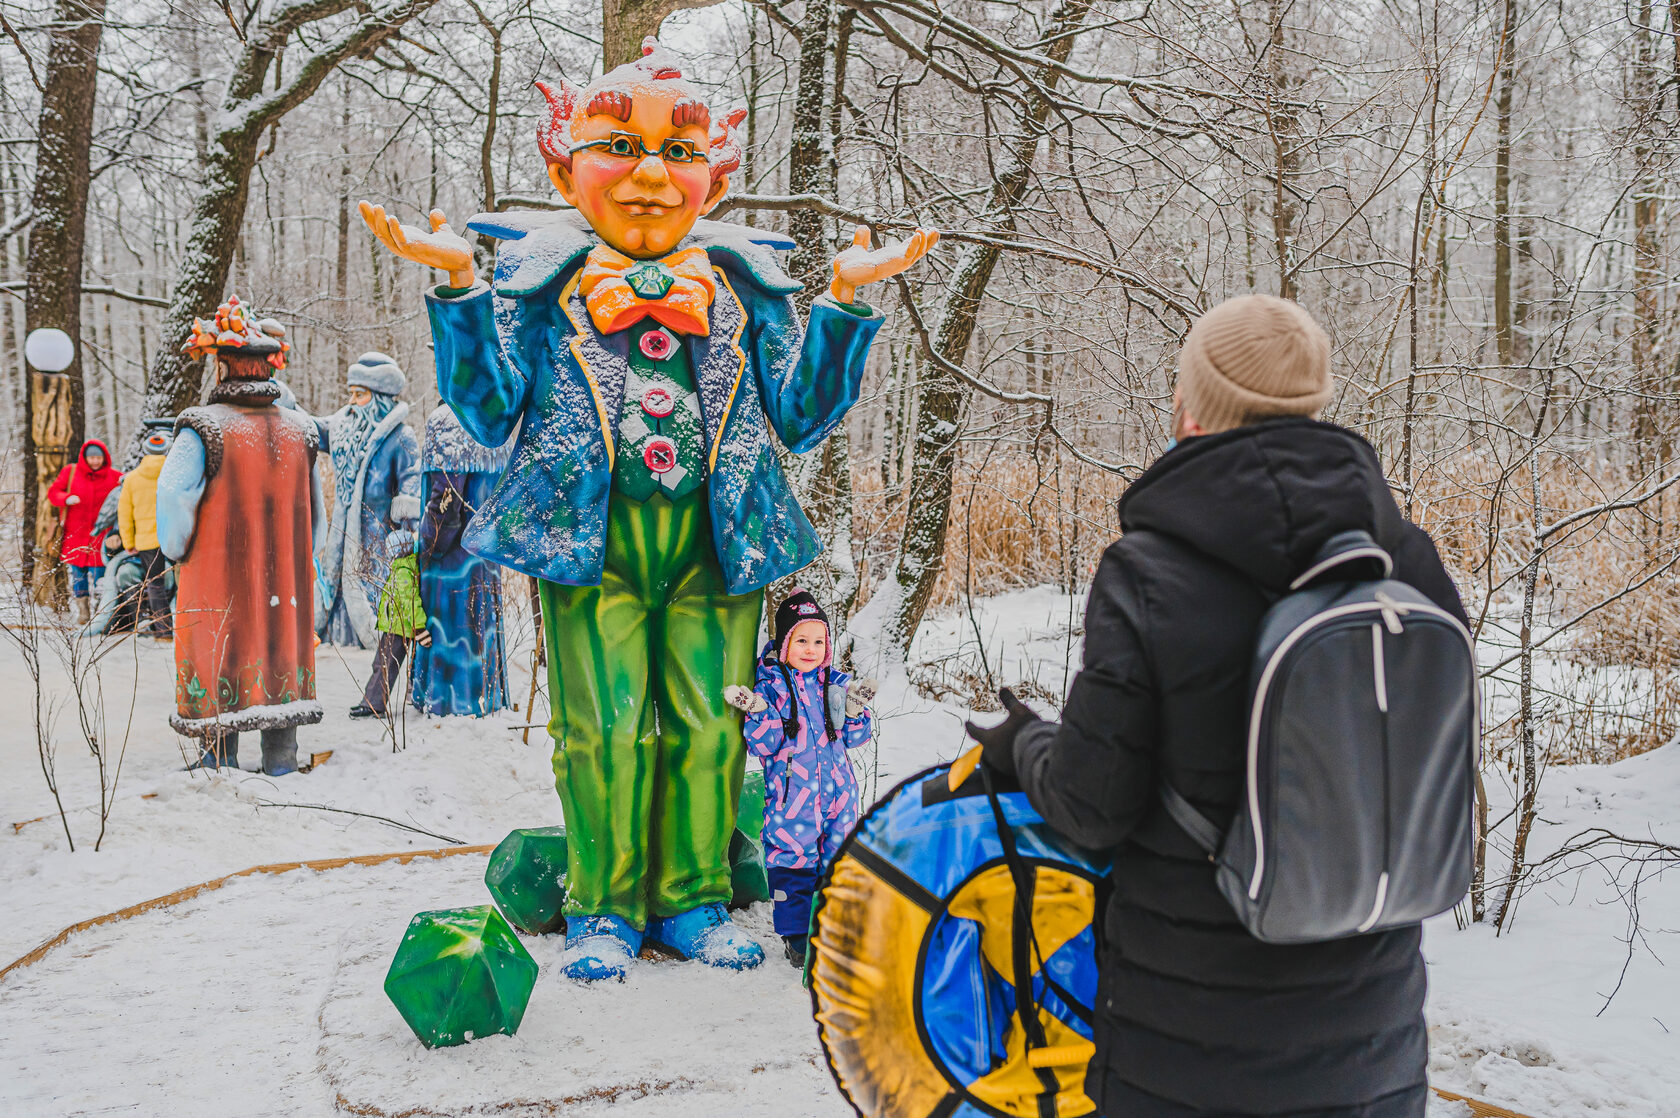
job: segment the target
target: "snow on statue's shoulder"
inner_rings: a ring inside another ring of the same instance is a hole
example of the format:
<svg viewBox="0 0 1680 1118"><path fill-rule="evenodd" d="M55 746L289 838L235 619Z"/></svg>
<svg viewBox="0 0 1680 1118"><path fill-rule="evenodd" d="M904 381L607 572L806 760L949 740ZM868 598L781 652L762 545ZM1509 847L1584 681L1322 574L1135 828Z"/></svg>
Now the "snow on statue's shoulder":
<svg viewBox="0 0 1680 1118"><path fill-rule="evenodd" d="M556 211L518 211L477 214L467 222L466 229L502 240L495 257L495 287L497 294L514 299L532 295L600 241L576 210Z"/></svg>
<svg viewBox="0 0 1680 1118"><path fill-rule="evenodd" d="M576 210L568 208L557 210L517 210L502 212L484 212L476 214L467 221L467 229L502 240L520 240L532 234L555 233L579 233L586 237L592 236Z"/></svg>
<svg viewBox="0 0 1680 1118"><path fill-rule="evenodd" d="M795 241L783 234L728 222L700 219L678 248L703 247L714 264L723 266L740 278L754 283L772 295L788 295L800 290L803 285L786 274L774 253L795 248Z"/></svg>

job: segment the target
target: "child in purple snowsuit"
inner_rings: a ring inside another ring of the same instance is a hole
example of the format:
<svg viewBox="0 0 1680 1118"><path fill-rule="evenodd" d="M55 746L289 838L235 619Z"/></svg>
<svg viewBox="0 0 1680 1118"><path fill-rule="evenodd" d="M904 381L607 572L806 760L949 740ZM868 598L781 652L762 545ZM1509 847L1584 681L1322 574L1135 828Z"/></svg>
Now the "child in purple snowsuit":
<svg viewBox="0 0 1680 1118"><path fill-rule="evenodd" d="M774 904L774 931L783 938L788 957L797 966L804 966L812 896L818 877L860 815L859 790L846 753L871 738L871 716L867 706L874 684L832 667L828 619L811 594L801 590L789 596L777 610L773 638L759 658L754 689L730 688L725 698L746 712L744 735L747 748L763 765L766 789L763 842L768 879Z"/></svg>

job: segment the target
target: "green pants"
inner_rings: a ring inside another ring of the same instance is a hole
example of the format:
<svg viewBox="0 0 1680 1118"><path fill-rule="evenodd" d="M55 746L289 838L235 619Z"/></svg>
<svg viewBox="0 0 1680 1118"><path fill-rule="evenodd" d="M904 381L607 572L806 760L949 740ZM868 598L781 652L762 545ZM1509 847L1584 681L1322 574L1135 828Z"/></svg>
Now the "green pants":
<svg viewBox="0 0 1680 1118"><path fill-rule="evenodd" d="M640 929L649 918L676 915L732 896L728 849L745 767L740 717L721 697L727 684L752 685L762 593L728 594L712 540L705 487L672 502L660 494L642 504L614 493L610 500L604 573L599 587L575 587L543 582L540 589L548 661L555 776L568 834L568 915L616 914Z"/></svg>

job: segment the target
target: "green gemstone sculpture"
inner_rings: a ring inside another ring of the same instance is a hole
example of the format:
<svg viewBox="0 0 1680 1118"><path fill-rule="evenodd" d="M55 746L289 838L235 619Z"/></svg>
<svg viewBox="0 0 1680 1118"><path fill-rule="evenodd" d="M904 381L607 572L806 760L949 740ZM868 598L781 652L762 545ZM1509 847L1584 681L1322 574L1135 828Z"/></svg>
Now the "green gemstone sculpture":
<svg viewBox="0 0 1680 1118"><path fill-rule="evenodd" d="M732 891L731 905L737 908L769 900L770 894L761 841L765 795L763 771L753 770L747 773L743 785L735 830L732 835L729 850Z"/></svg>
<svg viewBox="0 0 1680 1118"><path fill-rule="evenodd" d="M538 965L503 918L491 904L471 907L423 912L412 918L388 972L383 988L406 1022L427 1047L453 1046L496 1033L512 1035L520 1024L538 973Z"/></svg>
<svg viewBox="0 0 1680 1118"><path fill-rule="evenodd" d="M496 848L489 861L485 876L486 886L502 912L515 927L528 934L545 934L565 930L565 921L562 908L566 893L567 841L564 826L513 830Z"/></svg>

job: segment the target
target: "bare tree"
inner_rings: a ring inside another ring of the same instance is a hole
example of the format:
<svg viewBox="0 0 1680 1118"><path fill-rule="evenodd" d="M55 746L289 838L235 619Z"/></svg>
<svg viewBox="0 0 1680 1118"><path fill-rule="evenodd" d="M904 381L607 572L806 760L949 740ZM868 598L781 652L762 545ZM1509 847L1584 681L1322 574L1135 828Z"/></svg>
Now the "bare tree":
<svg viewBox="0 0 1680 1118"><path fill-rule="evenodd" d="M436 0L393 0L378 6L360 6L349 0L292 0L264 15L260 4L247 9L240 31L242 46L226 79L224 95L207 144L202 182L188 221L189 233L178 267L162 329L161 344L146 379L146 408L152 415L173 415L198 400L203 368L179 350L194 317L216 306L226 295L227 278L246 213L251 176L263 132L308 99L340 64L351 58L373 52ZM266 87L269 72L291 39L308 52L273 90Z"/></svg>
<svg viewBox="0 0 1680 1118"><path fill-rule="evenodd" d="M63 598L58 561L59 522L44 506L47 490L62 467L73 460L83 435L85 421L81 334L82 272L98 60L105 8L104 0L60 0L51 29L37 137L37 161L27 265L26 331L52 327L64 331L76 344L75 359L62 373L31 370L26 398L23 574L40 602Z"/></svg>
<svg viewBox="0 0 1680 1118"><path fill-rule="evenodd" d="M1518 0L1501 0L1502 21L1498 43L1497 133L1495 159L1493 217L1493 245L1494 331L1499 364L1507 368L1515 362L1514 337L1512 198L1511 163L1513 136L1513 111L1517 73Z"/></svg>
<svg viewBox="0 0 1680 1118"><path fill-rule="evenodd" d="M887 577L893 586L891 614L885 618L884 641L901 655L907 653L943 566L952 495L952 479L967 388L952 370L967 358L983 296L1001 254L1001 246L988 237L964 245L953 268L930 347L935 364L918 386L916 440L905 519L897 564ZM1090 0L1064 0L1049 18L1040 39L1049 44L1040 63L1030 71L1032 81L1018 128L1002 142L1002 159L994 174L986 213L1000 231L1011 231L1032 177L1035 155L1043 139L1063 77L1062 66L1070 56L1091 8Z"/></svg>

